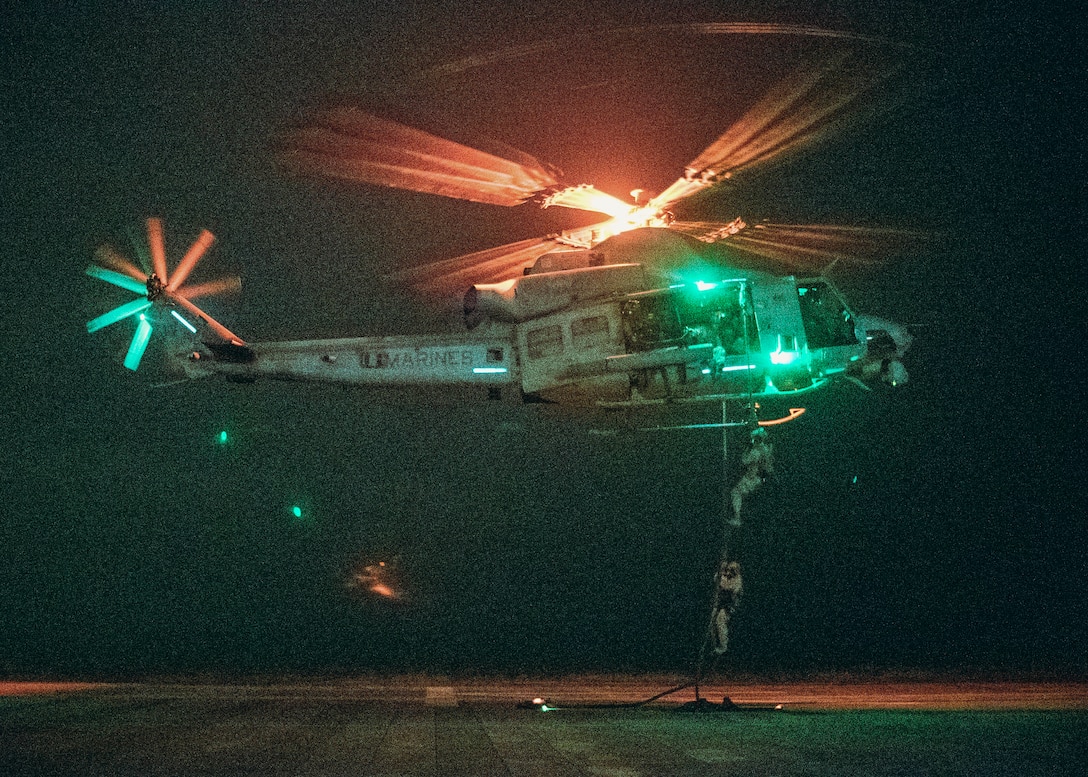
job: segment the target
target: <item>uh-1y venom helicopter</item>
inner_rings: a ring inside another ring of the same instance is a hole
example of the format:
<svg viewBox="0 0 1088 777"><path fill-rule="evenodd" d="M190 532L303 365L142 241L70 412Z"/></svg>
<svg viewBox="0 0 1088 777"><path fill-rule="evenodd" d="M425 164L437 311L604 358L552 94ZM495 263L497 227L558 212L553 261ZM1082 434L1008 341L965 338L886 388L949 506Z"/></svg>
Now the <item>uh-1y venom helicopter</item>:
<svg viewBox="0 0 1088 777"><path fill-rule="evenodd" d="M378 386L474 386L493 399L512 389L527 400L584 403L615 407L710 400L784 398L825 386L837 376L899 385L908 379L903 359L912 339L903 326L854 311L828 278L732 270L700 260L700 248L714 242L764 256L808 254L829 258L828 241L848 254L867 232L845 228L681 221L672 214L673 205L822 131L864 88L841 79L829 83L826 69L790 76L694 160L679 179L654 197L635 191L633 205L586 185L562 187L553 169L522 153L506 149L501 156L350 108L327 111L291 136L283 156L296 170L509 207L529 201L602 213L609 218L596 224L424 266L393 277L430 293L462 290L465 330L460 333L249 343L196 307L195 297L236 287L236 279L185 286L190 273L215 239L203 231L172 273L168 271L161 222L149 219L146 242L135 240L140 267L109 247L100 248L87 274L136 293L138 298L88 322L90 333L130 317L138 322L123 365L137 370L154 328L171 316L195 337L177 356L189 378L220 374L237 383L269 378Z"/></svg>

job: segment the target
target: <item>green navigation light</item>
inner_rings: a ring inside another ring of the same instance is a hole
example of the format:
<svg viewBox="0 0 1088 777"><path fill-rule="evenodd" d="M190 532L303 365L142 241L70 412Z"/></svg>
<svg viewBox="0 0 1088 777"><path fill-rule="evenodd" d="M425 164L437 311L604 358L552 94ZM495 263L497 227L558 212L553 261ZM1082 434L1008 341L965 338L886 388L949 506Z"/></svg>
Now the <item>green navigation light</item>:
<svg viewBox="0 0 1088 777"><path fill-rule="evenodd" d="M777 343L777 349L769 354L771 363L777 365L787 365L791 364L799 358L800 354L797 348L796 338L792 336L787 336L790 341L787 348L783 348L783 336L778 334Z"/></svg>
<svg viewBox="0 0 1088 777"><path fill-rule="evenodd" d="M228 444L229 440L228 432L225 430L221 430L218 435L218 444L223 445Z"/></svg>
<svg viewBox="0 0 1088 777"><path fill-rule="evenodd" d="M301 519L303 515L302 507L296 505L291 508L292 515L296 518Z"/></svg>

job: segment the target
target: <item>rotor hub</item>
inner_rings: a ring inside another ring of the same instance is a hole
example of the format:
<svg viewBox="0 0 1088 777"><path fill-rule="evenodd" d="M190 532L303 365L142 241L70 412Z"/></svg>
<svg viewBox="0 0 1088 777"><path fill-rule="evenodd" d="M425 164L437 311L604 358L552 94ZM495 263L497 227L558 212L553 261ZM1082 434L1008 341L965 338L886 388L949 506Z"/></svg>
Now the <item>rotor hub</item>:
<svg viewBox="0 0 1088 777"><path fill-rule="evenodd" d="M146 283L147 295L147 299L153 303L162 297L166 290L166 285L160 280L156 274L150 274Z"/></svg>

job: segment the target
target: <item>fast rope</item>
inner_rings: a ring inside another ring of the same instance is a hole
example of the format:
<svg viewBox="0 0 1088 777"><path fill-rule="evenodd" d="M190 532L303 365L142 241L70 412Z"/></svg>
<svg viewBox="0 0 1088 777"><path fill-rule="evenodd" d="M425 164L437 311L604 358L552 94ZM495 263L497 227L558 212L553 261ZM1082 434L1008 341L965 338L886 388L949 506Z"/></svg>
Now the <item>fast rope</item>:
<svg viewBox="0 0 1088 777"><path fill-rule="evenodd" d="M706 673L714 671L720 658L728 650L728 631L729 621L739 602L743 586L739 562L729 556L733 530L740 528L740 507L736 495L736 488L730 489L729 428L744 425L754 446L757 435L766 433L758 424L757 408L754 400L751 370L747 372L747 395L745 403L745 421L741 424L729 422L728 399L722 398L722 542L711 593L708 623L698 651L693 682L696 704L701 703L700 684ZM751 364L751 346L749 338L749 312L751 301L744 285L740 291L740 303L746 364ZM709 670L705 664L710 646L715 647ZM741 460L747 463L751 452L746 452Z"/></svg>

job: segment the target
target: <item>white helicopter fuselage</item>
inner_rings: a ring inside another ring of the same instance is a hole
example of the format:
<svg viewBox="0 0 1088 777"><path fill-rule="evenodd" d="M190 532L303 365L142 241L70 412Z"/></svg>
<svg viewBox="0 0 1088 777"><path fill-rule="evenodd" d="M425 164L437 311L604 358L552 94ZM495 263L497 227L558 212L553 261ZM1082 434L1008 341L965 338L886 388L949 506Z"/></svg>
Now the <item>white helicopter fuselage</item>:
<svg viewBox="0 0 1088 777"><path fill-rule="evenodd" d="M763 275L680 284L648 290L639 264L627 264L525 275L501 283L475 285L465 297L467 331L453 334L405 335L206 346L188 355L187 371L192 377L218 372L240 383L265 378L379 386L471 386L494 399L511 390L530 400L617 407L654 403L792 394L820 388L836 375L904 382L907 375L900 360L909 343L890 325L878 331L879 320L856 316L828 280Z"/></svg>

